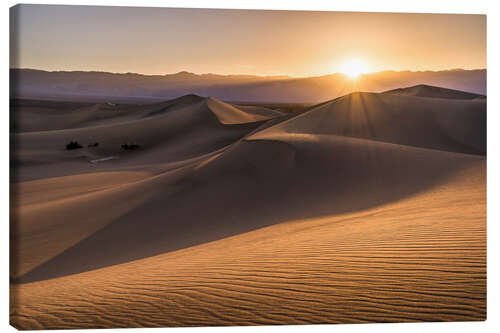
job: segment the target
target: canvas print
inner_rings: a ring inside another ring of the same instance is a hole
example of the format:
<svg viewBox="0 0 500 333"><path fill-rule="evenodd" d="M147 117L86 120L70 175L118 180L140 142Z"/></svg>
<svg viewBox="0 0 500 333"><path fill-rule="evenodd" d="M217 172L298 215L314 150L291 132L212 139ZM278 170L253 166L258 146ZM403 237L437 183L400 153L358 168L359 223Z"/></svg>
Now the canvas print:
<svg viewBox="0 0 500 333"><path fill-rule="evenodd" d="M16 5L10 11L10 323L22 330L86 328L330 324L390 322L479 321L486 320L486 15L117 7L50 5Z"/></svg>

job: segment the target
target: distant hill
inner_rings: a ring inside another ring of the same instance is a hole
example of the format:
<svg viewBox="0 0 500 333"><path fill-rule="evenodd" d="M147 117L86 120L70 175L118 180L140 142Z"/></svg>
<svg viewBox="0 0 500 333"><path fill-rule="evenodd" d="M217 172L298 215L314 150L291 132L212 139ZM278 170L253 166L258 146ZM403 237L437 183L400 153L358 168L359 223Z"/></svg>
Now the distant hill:
<svg viewBox="0 0 500 333"><path fill-rule="evenodd" d="M426 85L418 85L406 88L401 88L390 90L383 93L389 94L393 94L410 96L425 97L435 98L456 99L479 99L484 98L487 96L478 94L470 93L462 91Z"/></svg>
<svg viewBox="0 0 500 333"><path fill-rule="evenodd" d="M150 102L174 98L191 93L203 96L210 96L226 101L243 102L286 103L321 102L356 91L381 92L397 88L419 85L431 85L483 95L486 94L486 69L470 70L422 71L418 72L406 71L385 71L360 75L357 80L353 80L342 74L334 74L322 76L299 78L284 76L223 75L213 74L195 74L184 71L175 74L161 75L146 75L131 73L122 74L103 72L65 71L48 71L29 69L10 69L11 98L50 99L100 102L104 101L119 102Z"/></svg>

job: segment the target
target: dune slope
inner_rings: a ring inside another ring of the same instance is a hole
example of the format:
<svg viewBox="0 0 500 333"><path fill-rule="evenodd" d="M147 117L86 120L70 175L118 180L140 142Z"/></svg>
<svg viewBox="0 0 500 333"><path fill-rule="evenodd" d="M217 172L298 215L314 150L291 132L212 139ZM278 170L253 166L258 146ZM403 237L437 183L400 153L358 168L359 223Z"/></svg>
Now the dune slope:
<svg viewBox="0 0 500 333"><path fill-rule="evenodd" d="M102 211L104 206L117 207L117 213L124 210L114 203L126 202L142 193L148 193L147 198L140 196L143 203L137 206L129 205L125 213L113 217L112 222L100 224L101 228L54 257L52 251L45 256L48 261L28 272L18 272L20 282L51 278L120 263L187 247L289 220L336 214L363 209L403 198L443 182L455 172L484 162L480 157L429 150L360 139L323 135L305 135L280 133L266 136L261 131L236 144L207 161L192 163L175 170L166 172L133 184L106 191L99 191L75 198L72 205L57 201L34 206L33 210L25 209L18 220L28 224L38 224L40 220L51 221L71 213L72 225L88 225L86 221L94 211ZM17 243L29 249L39 248L29 240L18 238ZM106 213L92 220L105 219L110 210L106 208ZM44 240L52 237L35 233ZM22 257L20 251L19 262L29 262ZM97 258L88 253L100 253ZM38 257L44 252L38 249Z"/></svg>
<svg viewBox="0 0 500 333"><path fill-rule="evenodd" d="M18 168L13 181L28 180L87 172L94 172L106 167L90 165L89 161L113 156L116 160L111 163L115 169L119 166L158 164L182 160L210 153L230 144L258 127L265 120L279 115L273 109L265 116L266 109L261 107L259 115L240 110L226 103L191 95L171 101L152 105L142 108L136 107L126 112L118 111L115 117L110 119L106 112L102 115L100 105L90 107L102 117L98 122L98 117L86 115L87 111L78 110L67 112L64 116L73 122L81 118L89 119L83 127L55 130L44 130L32 132L11 133L11 164ZM121 145L125 143L140 144L140 149L133 152L122 151ZM72 151L65 150L65 144L76 140L85 147ZM227 125L219 119L221 113L234 120ZM97 142L99 147L86 147Z"/></svg>
<svg viewBox="0 0 500 333"><path fill-rule="evenodd" d="M483 164L462 171L444 184L406 199L369 210L284 223L185 249L88 272L44 281L12 285L11 323L20 328L29 329L52 328L78 328L233 325L431 321L484 320L486 316L486 299L485 169ZM199 224L210 222L203 218Z"/></svg>
<svg viewBox="0 0 500 333"><path fill-rule="evenodd" d="M388 94L394 94L412 96L424 97L437 98L467 100L474 99L478 99L485 98L485 96L477 94L456 90L426 85L418 85L406 88L401 88L390 90L383 93Z"/></svg>
<svg viewBox="0 0 500 333"><path fill-rule="evenodd" d="M486 100L470 100L472 101L436 99L386 94L366 93L353 93L343 97L324 103L261 133L267 133L273 131L280 131L288 133L323 134L355 137L439 150L482 155L486 154Z"/></svg>

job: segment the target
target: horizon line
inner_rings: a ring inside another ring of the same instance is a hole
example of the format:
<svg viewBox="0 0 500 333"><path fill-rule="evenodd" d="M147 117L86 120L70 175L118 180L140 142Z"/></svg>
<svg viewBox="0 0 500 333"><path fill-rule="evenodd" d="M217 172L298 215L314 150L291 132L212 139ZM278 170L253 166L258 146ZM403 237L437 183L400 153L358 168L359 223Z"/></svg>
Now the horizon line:
<svg viewBox="0 0 500 333"><path fill-rule="evenodd" d="M294 76L287 74L247 74L243 73L231 74L220 74L211 72L205 73L199 73L191 72L187 70L183 70L176 72L161 74L149 74L134 72L117 72L102 70L82 70L78 69L68 70L54 70L26 67L9 67L9 70L28 70L41 71L53 73L63 72L70 73L74 72L97 73L104 73L118 75L130 75L153 76L165 76L181 74L190 74L200 76L216 75L219 76L247 76L267 78L278 77L285 77L293 79L320 77L336 75L341 75L345 76L345 73L337 72L327 74L323 74L306 76ZM378 71L368 72L359 74L359 76L387 72L410 72L414 73L425 72L439 72L462 71L470 71L487 70L486 66L485 68L475 68L471 69L457 68L453 68L438 70L412 70L408 69L404 70L400 70L386 69Z"/></svg>

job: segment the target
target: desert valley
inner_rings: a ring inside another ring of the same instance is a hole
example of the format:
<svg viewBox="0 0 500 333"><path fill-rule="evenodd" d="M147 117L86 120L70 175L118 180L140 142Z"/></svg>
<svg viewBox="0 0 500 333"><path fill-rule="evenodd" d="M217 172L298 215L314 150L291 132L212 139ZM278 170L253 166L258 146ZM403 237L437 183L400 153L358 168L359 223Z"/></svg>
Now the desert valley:
<svg viewBox="0 0 500 333"><path fill-rule="evenodd" d="M481 321L487 318L487 29L486 14L424 13L428 8L421 4L423 13L278 10L19 4L10 8L10 62L9 66L10 166L10 324L20 330L114 328ZM463 329L489 325L473 323Z"/></svg>
<svg viewBox="0 0 500 333"><path fill-rule="evenodd" d="M381 92L351 92L320 103L288 107L283 104L235 103L192 94L157 102L78 101L16 98L11 100L11 324L22 329L233 325L485 320L486 316L486 95L420 84Z"/></svg>

